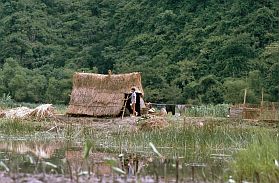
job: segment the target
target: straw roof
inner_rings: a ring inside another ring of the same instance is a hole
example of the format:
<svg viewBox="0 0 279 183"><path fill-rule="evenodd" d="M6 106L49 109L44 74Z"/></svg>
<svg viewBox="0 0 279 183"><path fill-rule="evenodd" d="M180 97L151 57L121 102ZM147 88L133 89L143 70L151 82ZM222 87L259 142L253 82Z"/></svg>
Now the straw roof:
<svg viewBox="0 0 279 183"><path fill-rule="evenodd" d="M112 74L107 75L90 73L75 73L73 77L73 87L71 95L70 103L68 109L67 114L89 115L92 116L116 116L120 114L124 104L125 93L130 93L131 88L135 87L137 92L143 92L141 81L141 76L139 72L133 72L135 73L122 74L110 75Z"/></svg>

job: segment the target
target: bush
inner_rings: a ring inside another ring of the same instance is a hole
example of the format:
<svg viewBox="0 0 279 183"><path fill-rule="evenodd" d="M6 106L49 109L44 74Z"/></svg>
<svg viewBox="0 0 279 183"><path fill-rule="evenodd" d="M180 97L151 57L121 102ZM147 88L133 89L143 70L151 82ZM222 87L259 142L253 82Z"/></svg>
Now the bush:
<svg viewBox="0 0 279 183"><path fill-rule="evenodd" d="M0 106L4 108L8 108L13 106L14 102L9 92L7 95L5 92L0 99Z"/></svg>

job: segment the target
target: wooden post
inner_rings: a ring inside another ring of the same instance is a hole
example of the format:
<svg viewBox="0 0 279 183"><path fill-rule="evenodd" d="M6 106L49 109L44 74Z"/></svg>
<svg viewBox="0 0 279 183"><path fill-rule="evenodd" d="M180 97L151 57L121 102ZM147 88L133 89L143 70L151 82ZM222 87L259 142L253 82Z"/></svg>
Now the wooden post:
<svg viewBox="0 0 279 183"><path fill-rule="evenodd" d="M261 106L263 106L263 100L264 96L263 89L262 87L261 94L262 94L261 101Z"/></svg>
<svg viewBox="0 0 279 183"><path fill-rule="evenodd" d="M164 182L167 182L167 164L164 160Z"/></svg>
<svg viewBox="0 0 279 183"><path fill-rule="evenodd" d="M243 104L245 107L246 102L247 90L248 89L245 89L244 94Z"/></svg>
<svg viewBox="0 0 279 183"><path fill-rule="evenodd" d="M272 117L273 115L273 120L276 120L276 109L274 104L276 103L272 102L272 115L273 113Z"/></svg>
<svg viewBox="0 0 279 183"><path fill-rule="evenodd" d="M261 120L263 118L262 114L263 116L263 97L264 99L263 93L263 89L262 87L261 94L261 103L260 116Z"/></svg>
<svg viewBox="0 0 279 183"><path fill-rule="evenodd" d="M244 94L243 103L243 107L242 118L245 119L246 119L246 111L245 107L246 103L247 89L245 89Z"/></svg>
<svg viewBox="0 0 279 183"><path fill-rule="evenodd" d="M193 164L191 167L191 171L192 181L195 182L195 166Z"/></svg>
<svg viewBox="0 0 279 183"><path fill-rule="evenodd" d="M180 182L179 181L179 157L177 157L176 160L176 183Z"/></svg>

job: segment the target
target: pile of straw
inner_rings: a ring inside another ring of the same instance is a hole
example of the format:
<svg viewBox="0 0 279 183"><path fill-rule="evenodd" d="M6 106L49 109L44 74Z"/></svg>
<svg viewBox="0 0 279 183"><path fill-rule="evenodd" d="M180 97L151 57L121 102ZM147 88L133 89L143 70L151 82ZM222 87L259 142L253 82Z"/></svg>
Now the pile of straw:
<svg viewBox="0 0 279 183"><path fill-rule="evenodd" d="M169 124L165 118L161 117L154 116L149 118L145 120L143 120L140 124L140 125L139 129L142 130L146 130L161 129L165 128L169 126Z"/></svg>
<svg viewBox="0 0 279 183"><path fill-rule="evenodd" d="M43 104L33 109L31 109L27 107L20 107L11 109L4 111L1 113L1 117L13 119L17 118L22 119L28 118L31 117L35 117L38 119L42 119L48 117L50 117L54 115L54 107L51 105L53 104Z"/></svg>
<svg viewBox="0 0 279 183"><path fill-rule="evenodd" d="M14 108L3 112L4 116L2 117L9 118L25 118L29 116L30 114L31 112L32 114L33 109L31 109L27 107L17 107L19 108Z"/></svg>
<svg viewBox="0 0 279 183"><path fill-rule="evenodd" d="M144 93L143 92L141 81L141 75L137 72L126 74L108 75L89 73L75 73L73 77L73 88L72 90L70 104L67 111L67 114L81 115L98 116L116 116L120 114L123 106L124 105L125 93L129 93L132 87L137 88L138 92Z"/></svg>
<svg viewBox="0 0 279 183"><path fill-rule="evenodd" d="M35 108L29 115L30 117L33 116L31 117L36 117L37 119L41 119L46 117L50 117L54 116L54 106L53 108L52 104L45 104L41 105Z"/></svg>

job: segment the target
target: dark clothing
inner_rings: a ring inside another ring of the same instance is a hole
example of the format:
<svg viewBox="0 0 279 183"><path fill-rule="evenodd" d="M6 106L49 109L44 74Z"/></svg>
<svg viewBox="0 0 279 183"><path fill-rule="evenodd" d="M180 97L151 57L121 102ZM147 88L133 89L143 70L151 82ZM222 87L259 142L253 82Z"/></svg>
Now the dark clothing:
<svg viewBox="0 0 279 183"><path fill-rule="evenodd" d="M173 114L171 115L175 115L175 105L166 105L166 109L167 113L170 112Z"/></svg>
<svg viewBox="0 0 279 183"><path fill-rule="evenodd" d="M173 116L174 114L175 116L175 105L171 104L152 104L156 106L156 108L160 110L161 108L165 108L167 112L167 113L171 112Z"/></svg>
<svg viewBox="0 0 279 183"><path fill-rule="evenodd" d="M126 94L125 97L127 98L128 95L127 104L126 102L126 107L129 111L130 114L133 114L133 112L132 108L130 104L132 103L131 97L132 93L128 94ZM140 94L138 93L136 93L136 101L135 110L138 114L138 116L142 115L140 113Z"/></svg>

